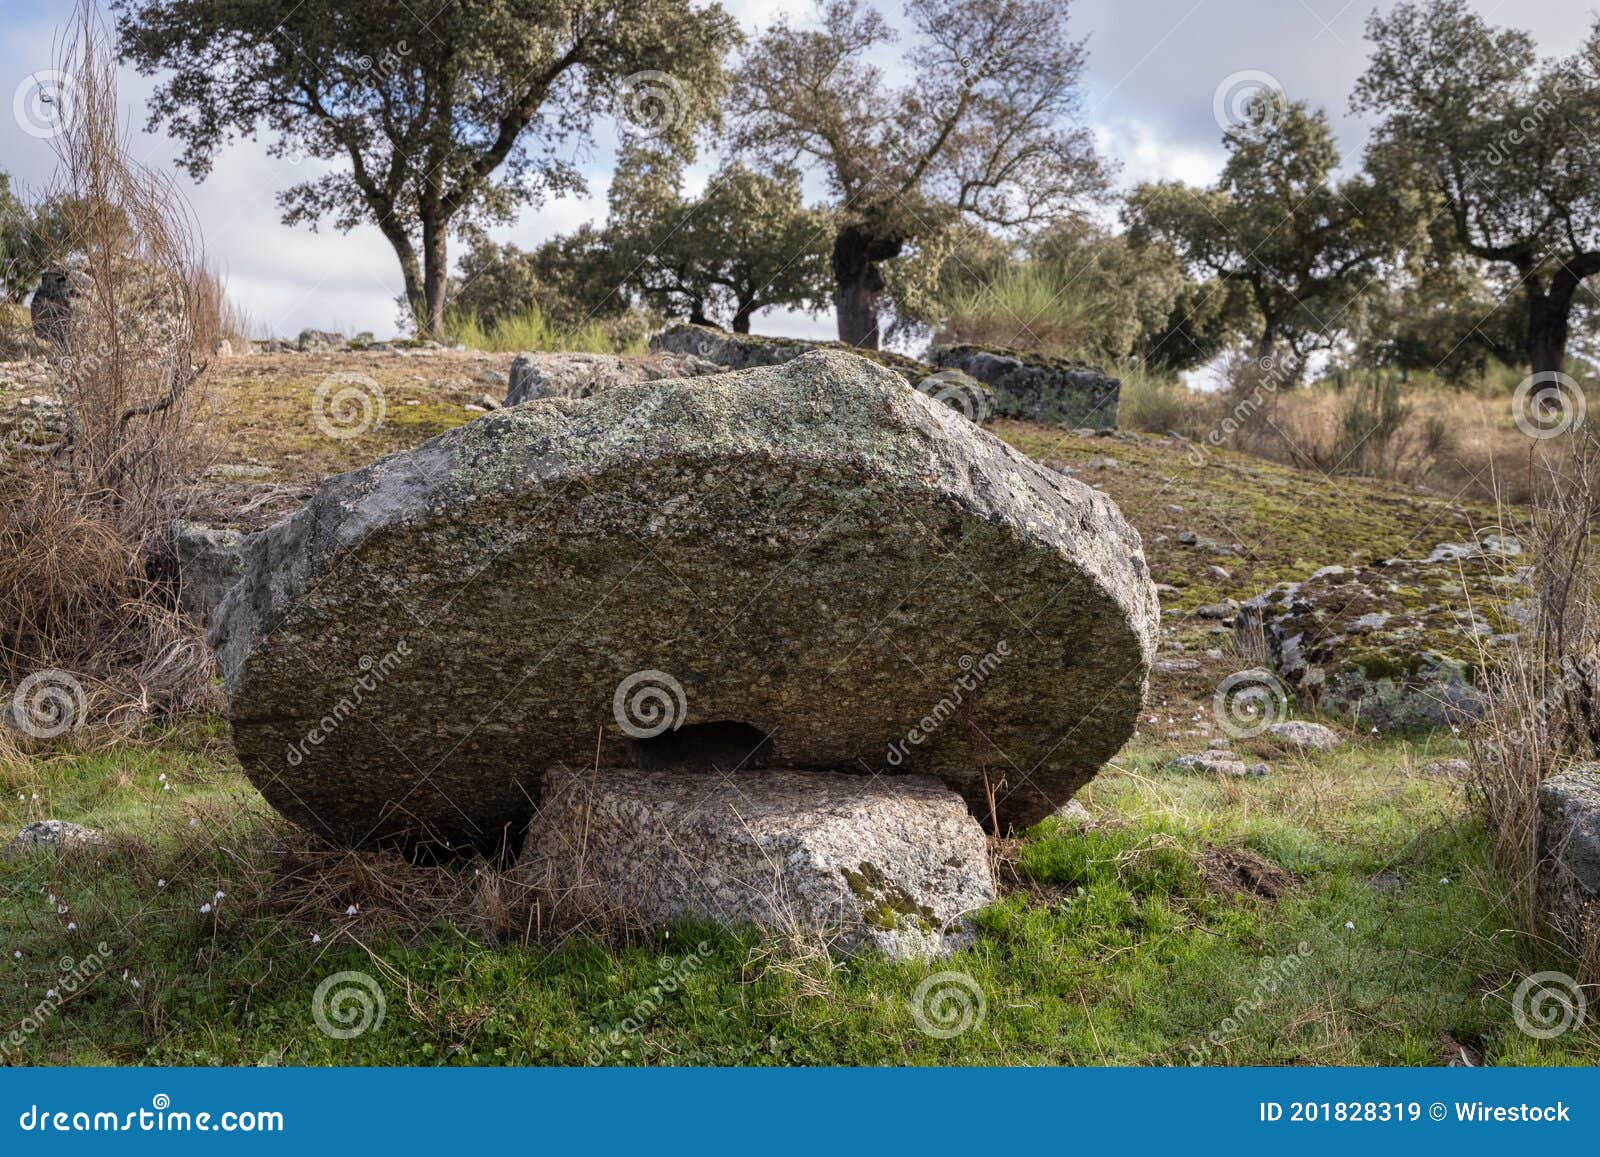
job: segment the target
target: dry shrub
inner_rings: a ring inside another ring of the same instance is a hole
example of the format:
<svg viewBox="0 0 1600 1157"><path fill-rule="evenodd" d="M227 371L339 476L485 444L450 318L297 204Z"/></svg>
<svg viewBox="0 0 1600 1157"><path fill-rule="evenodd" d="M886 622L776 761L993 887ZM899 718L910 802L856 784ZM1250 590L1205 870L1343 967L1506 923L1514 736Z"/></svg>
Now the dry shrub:
<svg viewBox="0 0 1600 1157"><path fill-rule="evenodd" d="M161 582L171 523L187 503L206 437L199 351L212 347L223 321L218 287L207 272L186 206L171 178L131 161L120 125L115 58L90 5L78 11L75 35L63 52L62 71L74 79L69 114L56 141L59 171L51 194L70 223L50 264L63 272L70 300L48 315L47 359L65 410L66 434L52 456L18 453L0 464L0 678L17 686L44 671L74 692L76 719L180 710L209 699L211 661L197 630L176 612L169 582Z"/></svg>
<svg viewBox="0 0 1600 1157"><path fill-rule="evenodd" d="M1525 575L1532 588L1531 615L1510 649L1483 663L1487 709L1473 737L1469 791L1486 819L1496 865L1511 887L1506 903L1519 927L1532 935L1552 935L1571 944L1581 942L1561 914L1540 910L1539 786L1547 777L1600 753L1600 559L1594 539L1594 524L1600 516L1600 439L1579 429L1535 459L1540 476L1524 539L1533 556Z"/></svg>

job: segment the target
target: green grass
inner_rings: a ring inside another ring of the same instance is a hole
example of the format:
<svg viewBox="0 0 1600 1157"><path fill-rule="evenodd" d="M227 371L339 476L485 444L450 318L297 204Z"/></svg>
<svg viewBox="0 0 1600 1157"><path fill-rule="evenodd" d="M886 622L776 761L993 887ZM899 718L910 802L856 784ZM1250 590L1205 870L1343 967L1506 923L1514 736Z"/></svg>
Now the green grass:
<svg viewBox="0 0 1600 1157"><path fill-rule="evenodd" d="M1027 262L1005 268L984 284L971 286L954 293L944 305L945 316L941 329L946 340L1033 350L1063 356L1102 360L1107 352L1100 347L1105 330L1107 303L1095 301L1085 290L1081 280L1062 268L1043 263Z"/></svg>
<svg viewBox="0 0 1600 1157"><path fill-rule="evenodd" d="M485 327L474 316L452 318L447 325L451 340L472 349L488 352L514 352L529 351L607 353L644 353L644 341L635 337L624 340L620 348L615 330L600 321L589 321L576 328L558 326L545 317L537 307L530 307L522 313L497 319L492 325Z"/></svg>
<svg viewBox="0 0 1600 1157"><path fill-rule="evenodd" d="M6 770L0 818L9 829L44 814L97 825L113 837L108 850L0 862L0 1039L19 1027L61 978L61 962L106 947L106 966L10 1053L26 1063L285 1064L934 1064L1438 1063L1443 1033L1483 1051L1491 1063L1586 1063L1597 1054L1593 1029L1539 1042L1516 1030L1508 996L1524 973L1561 966L1509 932L1481 830L1451 785L1416 773L1418 761L1440 755L1400 741L1369 741L1312 760L1266 752L1277 772L1263 782L1229 783L1163 770L1170 749L1141 738L1082 794L1096 820L1083 835L1048 820L1015 849L1017 886L980 917L976 943L945 962L905 965L867 957L828 968L802 955L763 957L760 936L685 925L617 947L576 940L555 949L466 932L446 921L415 929L368 895L350 894L360 912L294 916L281 895L281 848L293 840L228 758L221 724L206 723L98 751L79 745L43 749ZM383 989L384 1021L355 1039L332 1039L317 1028L311 1009L318 984L339 971L365 972ZM963 973L984 1006L969 1030L946 1040L921 1031L913 1008L919 983L946 972ZM1217 849L1253 851L1295 876L1276 901L1228 893L1207 880ZM1380 870L1399 874L1405 887L1383 892L1368 882Z"/></svg>

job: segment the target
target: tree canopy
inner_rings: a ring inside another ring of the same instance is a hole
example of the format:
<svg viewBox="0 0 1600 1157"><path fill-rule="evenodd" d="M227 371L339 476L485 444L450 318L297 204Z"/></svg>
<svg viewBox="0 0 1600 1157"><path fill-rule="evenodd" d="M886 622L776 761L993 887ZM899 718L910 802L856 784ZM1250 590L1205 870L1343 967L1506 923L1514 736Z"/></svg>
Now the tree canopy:
<svg viewBox="0 0 1600 1157"><path fill-rule="evenodd" d="M228 140L265 130L275 135L270 153L294 164L303 159L339 164L280 193L287 224L330 222L343 231L365 221L377 225L398 256L409 306L420 325L438 335L444 323L448 268L447 238L477 222L507 220L517 207L583 186L572 159L602 115L616 117L625 135L648 136L664 149L690 150L697 127L714 120L726 86L721 61L738 34L722 8L683 0L453 0L305 0L290 6L267 0L115 0L122 53L144 73L164 75L151 100L151 128L163 124L183 146L181 165L202 179Z"/></svg>
<svg viewBox="0 0 1600 1157"><path fill-rule="evenodd" d="M1256 356L1267 359L1286 345L1298 356L1333 345L1343 332L1348 312L1402 246L1410 214L1405 205L1363 177L1336 180L1340 157L1324 113L1303 104L1257 99L1242 122L1228 130L1223 139L1229 155L1218 183L1202 190L1171 181L1140 186L1129 197L1126 215L1135 242L1154 240L1170 245L1198 277L1241 288L1251 311Z"/></svg>
<svg viewBox="0 0 1600 1157"><path fill-rule="evenodd" d="M1074 122L1086 50L1068 32L1065 0L906 0L910 40L901 61L909 79L892 85L878 64L898 38L886 19L861 0L827 0L815 29L779 20L753 45L735 75L736 148L768 169L813 163L828 184L836 222L832 243L833 296L840 340L874 349L880 343L879 296L885 286L883 268L917 238L938 233L963 217L1006 229L1035 225L1063 214L1083 196L1104 186L1087 131Z"/></svg>
<svg viewBox="0 0 1600 1157"><path fill-rule="evenodd" d="M1382 115L1367 160L1378 179L1423 190L1438 200L1429 226L1435 244L1515 271L1514 293L1525 315L1525 358L1535 372L1559 372L1566 356L1574 307L1584 280L1600 272L1600 19L1580 52L1566 59L1540 62L1532 38L1522 31L1492 27L1462 0L1408 2L1370 18L1367 31L1373 46L1370 65L1356 87L1352 109Z"/></svg>

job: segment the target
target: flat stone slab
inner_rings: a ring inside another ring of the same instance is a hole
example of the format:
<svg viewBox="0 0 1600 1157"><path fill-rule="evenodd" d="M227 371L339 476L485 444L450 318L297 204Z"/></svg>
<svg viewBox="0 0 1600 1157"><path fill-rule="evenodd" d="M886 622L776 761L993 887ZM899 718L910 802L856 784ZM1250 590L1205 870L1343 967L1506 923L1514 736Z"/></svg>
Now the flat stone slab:
<svg viewBox="0 0 1600 1157"><path fill-rule="evenodd" d="M511 364L504 406L511 406L546 397L584 397L621 385L683 377L692 377L725 372L725 367L691 354L657 354L646 357L625 357L617 355L590 353L524 353L517 356Z"/></svg>
<svg viewBox="0 0 1600 1157"><path fill-rule="evenodd" d="M628 766L662 743L693 743L705 724L737 725L764 739L762 758L773 766L932 774L961 793L976 816L1005 826L1034 824L1066 802L1131 735L1146 686L1159 610L1138 539L1109 498L1034 463L889 371L853 355L819 350L777 367L614 388L584 399L545 399L478 418L419 447L325 482L303 510L245 543L243 577L215 614L212 636L229 696L233 739L243 767L271 803L306 828L344 844L432 841L500 847L530 818L542 771L553 766Z"/></svg>
<svg viewBox="0 0 1600 1157"><path fill-rule="evenodd" d="M540 809L529 828L516 876L543 895L556 919L654 926L681 919L711 920L731 927L754 926L770 933L819 935L846 953L874 948L900 959L943 955L970 939L969 916L997 897L984 833L960 796L930 777L853 775L833 772L760 770L725 776L709 770L645 771L631 768L553 769L544 775Z"/></svg>

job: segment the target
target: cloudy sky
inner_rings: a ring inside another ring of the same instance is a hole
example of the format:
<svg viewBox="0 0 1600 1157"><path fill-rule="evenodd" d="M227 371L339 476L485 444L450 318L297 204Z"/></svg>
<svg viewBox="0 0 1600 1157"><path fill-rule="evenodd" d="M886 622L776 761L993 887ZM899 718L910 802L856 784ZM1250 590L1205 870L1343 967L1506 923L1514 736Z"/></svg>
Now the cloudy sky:
<svg viewBox="0 0 1600 1157"><path fill-rule="evenodd" d="M1091 48L1083 117L1096 133L1101 153L1119 164L1122 185L1163 176L1204 183L1216 174L1222 158L1214 105L1232 77L1235 88L1265 73L1293 97L1328 108L1347 158L1358 158L1367 127L1346 113L1347 94L1364 66L1363 26L1375 0L1073 0L1073 23ZM392 249L369 227L344 235L283 226L275 200L276 192L307 177L312 161L294 165L267 157L264 143L245 141L231 146L199 186L184 179L211 256L227 273L231 292L259 334L296 334L302 327L391 333L400 281ZM54 161L49 143L23 131L30 76L53 65L58 27L71 13L71 0L0 0L0 95L13 94L11 115L0 114L0 167L27 189L47 185ZM1490 21L1529 30L1547 55L1573 52L1595 16L1586 0L1477 0ZM587 167L590 194L549 203L526 213L500 236L525 246L603 215L610 156L603 141ZM129 72L123 82L135 153L155 165L168 165L176 151L169 140L144 133L143 99L152 83ZM722 0L748 30L759 30L781 12L810 13L810 0ZM758 319L757 330L831 336L831 319L771 315ZM885 13L897 12L899 0L877 0Z"/></svg>

